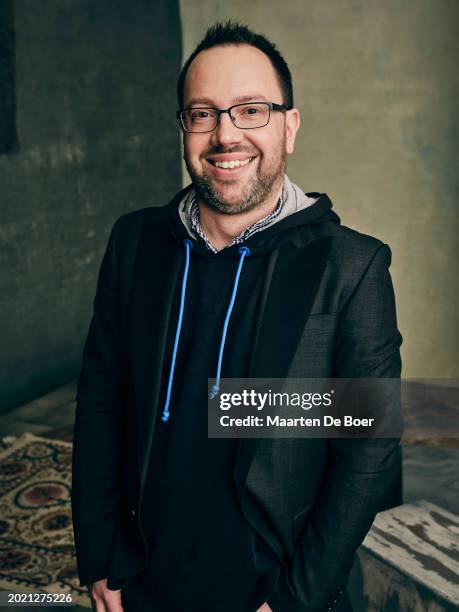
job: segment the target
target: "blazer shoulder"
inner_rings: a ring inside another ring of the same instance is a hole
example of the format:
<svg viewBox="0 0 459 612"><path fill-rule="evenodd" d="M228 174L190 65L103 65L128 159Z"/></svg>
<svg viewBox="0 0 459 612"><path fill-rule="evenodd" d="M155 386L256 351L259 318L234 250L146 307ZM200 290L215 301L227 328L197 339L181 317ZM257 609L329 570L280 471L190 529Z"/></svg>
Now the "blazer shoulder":
<svg viewBox="0 0 459 612"><path fill-rule="evenodd" d="M333 236L334 240L335 248L346 250L349 249L354 250L355 248L364 252L373 253L384 245L385 243L377 237L360 232L344 225L340 225L330 222L324 223L323 235Z"/></svg>
<svg viewBox="0 0 459 612"><path fill-rule="evenodd" d="M112 228L107 249L113 259L114 265L118 270L120 275L120 281L122 286L128 286L132 273L140 239L144 228L148 224L157 221L159 214L159 209L155 207L148 207L124 214L117 219Z"/></svg>
<svg viewBox="0 0 459 612"><path fill-rule="evenodd" d="M157 224L164 222L169 210L178 204L190 188L189 185L174 195L172 199L167 203L161 206L150 206L127 213L118 218L115 223L112 231L115 235L117 242L125 243L129 243L133 241L137 242L138 238L141 233L143 228L148 221Z"/></svg>
<svg viewBox="0 0 459 612"><path fill-rule="evenodd" d="M157 217L159 209L155 207L150 206L124 214L115 221L112 231L116 234L117 241L123 241L128 240L139 233L140 233L147 220Z"/></svg>
<svg viewBox="0 0 459 612"><path fill-rule="evenodd" d="M373 236L365 234L345 226L330 222L325 222L315 229L313 240L325 239L329 241L327 268L327 277L332 280L335 286L340 288L341 295L340 302L343 305L365 275L381 279L385 278L392 259L390 247L381 240Z"/></svg>
<svg viewBox="0 0 459 612"><path fill-rule="evenodd" d="M331 238L331 245L330 252L331 258L336 260L340 267L350 265L358 268L366 266L381 249L389 255L389 263L391 258L391 252L390 247L381 240L375 237L345 226L327 222L316 234L315 238L327 237Z"/></svg>
<svg viewBox="0 0 459 612"><path fill-rule="evenodd" d="M163 207L153 207L148 207L124 214L117 219L114 224L111 233L111 240L117 254L122 257L124 253L135 250L143 230L146 225L156 225L162 222L164 211Z"/></svg>

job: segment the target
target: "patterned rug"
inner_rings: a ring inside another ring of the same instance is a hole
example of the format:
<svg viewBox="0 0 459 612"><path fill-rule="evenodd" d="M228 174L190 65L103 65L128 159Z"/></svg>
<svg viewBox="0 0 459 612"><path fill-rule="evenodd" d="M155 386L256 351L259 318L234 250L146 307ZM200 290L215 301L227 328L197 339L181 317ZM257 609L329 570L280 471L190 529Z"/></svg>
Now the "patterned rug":
<svg viewBox="0 0 459 612"><path fill-rule="evenodd" d="M72 593L72 600L80 606L91 608L86 587L79 586L73 537L70 494L71 480L71 461L72 445L67 442L42 438L26 433L17 438L4 438L0 445L0 590L11 590L48 593Z"/></svg>

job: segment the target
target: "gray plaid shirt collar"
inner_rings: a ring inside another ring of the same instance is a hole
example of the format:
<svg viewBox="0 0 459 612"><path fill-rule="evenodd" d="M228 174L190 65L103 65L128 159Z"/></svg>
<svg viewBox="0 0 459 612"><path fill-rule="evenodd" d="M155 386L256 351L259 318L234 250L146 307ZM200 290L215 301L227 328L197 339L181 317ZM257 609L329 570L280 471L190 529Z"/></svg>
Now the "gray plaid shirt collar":
<svg viewBox="0 0 459 612"><path fill-rule="evenodd" d="M282 195L281 195L276 206L275 210L242 231L239 235L235 237L229 245L225 248L242 243L259 231L263 229L268 225L280 214L283 204ZM203 230L200 221L200 217L199 204L196 195L194 195L189 205L187 212L188 219L192 229L201 239L209 250L214 253L219 252L211 242Z"/></svg>

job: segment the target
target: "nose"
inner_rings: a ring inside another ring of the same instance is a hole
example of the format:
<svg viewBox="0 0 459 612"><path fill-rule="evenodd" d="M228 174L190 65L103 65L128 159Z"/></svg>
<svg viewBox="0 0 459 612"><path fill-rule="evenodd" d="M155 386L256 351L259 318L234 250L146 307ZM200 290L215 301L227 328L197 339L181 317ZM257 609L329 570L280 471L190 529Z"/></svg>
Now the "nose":
<svg viewBox="0 0 459 612"><path fill-rule="evenodd" d="M217 144L227 146L241 142L243 138L243 131L234 125L228 113L221 113L219 123L213 134L214 144Z"/></svg>

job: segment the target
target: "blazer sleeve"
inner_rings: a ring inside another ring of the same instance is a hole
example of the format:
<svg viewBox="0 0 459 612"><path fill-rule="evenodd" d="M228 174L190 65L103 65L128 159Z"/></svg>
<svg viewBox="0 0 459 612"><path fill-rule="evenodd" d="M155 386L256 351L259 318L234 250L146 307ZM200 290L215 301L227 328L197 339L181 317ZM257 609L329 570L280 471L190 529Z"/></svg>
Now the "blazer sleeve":
<svg viewBox="0 0 459 612"><path fill-rule="evenodd" d="M318 610L332 610L342 595L358 547L371 527L376 513L394 504L394 493L400 485L401 468L399 438L328 439L328 465L321 490L305 528L298 541L294 556L281 575L277 592L267 601L274 612L312 612ZM358 283L340 313L334 355L334 378L357 378L376 377L399 378L401 373L400 347L402 338L397 328L394 293L389 270L391 254L388 245L381 245L375 252ZM393 413L400 405L387 407Z"/></svg>
<svg viewBox="0 0 459 612"><path fill-rule="evenodd" d="M81 586L107 577L109 549L119 511L120 437L122 410L121 353L119 281L117 257L117 241L118 221L113 228L100 268L91 322L83 352L83 363L78 382L72 461L72 490L71 494L73 523L78 569Z"/></svg>

